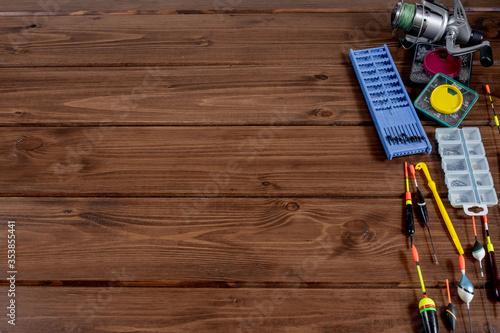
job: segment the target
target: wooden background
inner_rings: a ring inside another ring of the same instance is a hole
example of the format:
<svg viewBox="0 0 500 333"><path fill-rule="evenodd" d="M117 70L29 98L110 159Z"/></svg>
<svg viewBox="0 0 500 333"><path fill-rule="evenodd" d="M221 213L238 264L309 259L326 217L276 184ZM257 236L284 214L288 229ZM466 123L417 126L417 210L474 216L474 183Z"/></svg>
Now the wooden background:
<svg viewBox="0 0 500 333"><path fill-rule="evenodd" d="M467 275L478 289L471 305L474 332L488 331L478 265L469 253L474 240L470 219L461 210L450 207L434 138L435 123L421 119L434 148L431 154L387 160L348 57L348 50L388 45L403 79L407 82L413 54L400 48L389 24L390 11L397 1L216 0L131 1L3 0L0 9L0 244L6 254L7 221L16 220L17 260L16 327L7 324L7 258L0 262L0 332L422 332L417 305L422 294L403 224L403 162L427 162L466 251ZM491 86L496 104L500 107L500 21L499 2L463 0L472 27L483 30L497 57L494 67L482 68L476 53L471 86L481 96L462 126L479 126L494 180L499 187L499 152L500 138L484 95L484 83ZM421 258L421 265L429 296L435 300L441 314L446 305L445 278L452 282L452 297L459 316L457 332L468 331L467 309L455 293L460 274L457 255L421 174L418 182L428 201L432 232L440 265L434 265L428 236L422 224L418 224L415 239ZM490 208L489 218L493 244L500 244L500 213L497 206ZM488 297L495 331L500 331L500 305ZM485 244L483 226L479 226L481 243ZM408 88L414 99L420 90Z"/></svg>

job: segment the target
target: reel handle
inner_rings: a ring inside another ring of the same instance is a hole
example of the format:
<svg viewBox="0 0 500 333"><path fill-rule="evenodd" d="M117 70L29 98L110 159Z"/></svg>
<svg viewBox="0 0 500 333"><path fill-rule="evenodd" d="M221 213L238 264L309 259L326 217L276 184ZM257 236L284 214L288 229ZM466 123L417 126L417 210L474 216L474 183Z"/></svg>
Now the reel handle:
<svg viewBox="0 0 500 333"><path fill-rule="evenodd" d="M492 50L489 41L484 41L480 44L472 46L464 47L460 47L459 45L455 44L457 32L451 30L446 37L446 48L449 54L456 56L465 55L463 54L474 52L480 49L480 61L483 67L490 67L494 63L493 58Z"/></svg>
<svg viewBox="0 0 500 333"><path fill-rule="evenodd" d="M488 67L492 66L494 62L493 57L492 49L490 45L484 45L484 46L480 48L480 61L483 67Z"/></svg>

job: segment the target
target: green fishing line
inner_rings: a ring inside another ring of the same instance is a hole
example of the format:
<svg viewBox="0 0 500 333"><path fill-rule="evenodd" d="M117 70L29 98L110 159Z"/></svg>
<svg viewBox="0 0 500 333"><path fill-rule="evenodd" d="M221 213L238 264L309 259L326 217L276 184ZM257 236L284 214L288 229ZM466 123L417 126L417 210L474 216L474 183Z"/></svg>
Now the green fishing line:
<svg viewBox="0 0 500 333"><path fill-rule="evenodd" d="M416 6L417 5L404 3L403 6L398 24L398 28L400 28L406 31L407 31L411 28L415 14L416 10Z"/></svg>

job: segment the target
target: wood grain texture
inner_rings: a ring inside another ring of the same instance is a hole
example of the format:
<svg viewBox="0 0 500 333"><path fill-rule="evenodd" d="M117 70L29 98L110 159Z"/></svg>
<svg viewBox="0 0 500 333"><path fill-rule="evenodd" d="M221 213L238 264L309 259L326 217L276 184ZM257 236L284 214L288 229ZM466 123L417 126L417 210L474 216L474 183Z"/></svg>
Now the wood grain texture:
<svg viewBox="0 0 500 333"><path fill-rule="evenodd" d="M333 9L346 11L391 10L398 1L392 0L381 0L373 1L363 0L354 2L345 0L337 1L320 0L312 2L304 0L271 1L257 0L252 1L244 0L222 0L210 1L190 0L184 1L176 0L164 1L158 0L134 1L128 0L116 2L105 2L94 0L89 0L84 2L63 0L44 1L34 0L21 0L14 2L8 2L2 5L2 12L8 14L14 14L18 12L44 13L51 15L77 14L88 11L97 11L111 13L126 13L133 14L137 12L148 12L157 11L170 13L175 12L181 13L223 11L263 11L270 10L279 11L289 9L322 9L326 10ZM491 1L483 0L476 1L464 0L463 5L470 10L494 10ZM451 1L444 2L449 6L454 6Z"/></svg>
<svg viewBox="0 0 500 333"><path fill-rule="evenodd" d="M43 22L30 22L30 17L5 17L0 24L0 44L1 67L38 66L149 66L200 65L204 66L231 65L318 66L348 63L348 52L350 48L358 49L389 44L394 56L408 52L397 48L398 39L392 35L388 13L337 14L227 15L221 17L216 15L203 15L169 16L167 20L162 16L149 15L130 16L126 15L96 16L60 16L46 18ZM500 38L498 34L500 13L470 13L469 20L474 27L485 31L486 39L495 42Z"/></svg>
<svg viewBox="0 0 500 333"><path fill-rule="evenodd" d="M346 65L300 67L260 66L246 66L114 68L36 68L8 68L0 69L0 126L43 126L158 125L305 125L348 126L373 124L352 66ZM500 104L500 79L500 65L489 68L475 66L471 85L481 96L462 124L468 126L493 124L493 114L483 93L485 82L491 86L494 99ZM402 62L398 62L402 77L406 78L408 65ZM408 92L412 98L416 98L421 90L409 88ZM277 119L276 112L286 112L286 118ZM424 125L435 125L432 121L422 117Z"/></svg>
<svg viewBox="0 0 500 333"><path fill-rule="evenodd" d="M340 289L245 289L123 288L111 285L101 288L19 287L17 329L27 332L51 333L55 331L62 332L98 332L102 333L143 332L239 332L245 333L264 332L413 332L422 329L417 306L422 292L418 289ZM475 300L471 305L474 332L483 332L488 324L479 300ZM456 307L458 319L456 332L465 332L468 328L467 310L455 294L452 301ZM440 329L445 331L442 312L447 301L445 288L427 290L440 310ZM494 328L500 327L500 314L493 310L492 316ZM0 322L0 329L5 329L6 322ZM6 288L0 288L5 294Z"/></svg>
<svg viewBox="0 0 500 333"><path fill-rule="evenodd" d="M359 199L262 198L1 198L0 221L16 221L16 237L19 278L18 284L38 285L40 280L43 285L101 285L107 281L113 281L123 286L234 287L261 287L284 286L356 288L377 288L420 287L409 247L409 240L404 231L403 218L404 198ZM421 264L427 287L439 286L448 277L452 282L460 277L457 254L435 204L428 198L431 229L440 265L434 264L427 232L417 219L415 242L420 252ZM452 208L445 198L446 206L464 248L468 251L474 242L471 220L462 210ZM489 211L490 229L493 244L500 243L499 210L493 206ZM466 256L470 280L476 285L481 285L478 266L472 257ZM1 244L6 245L6 227L0 229ZM483 227L478 224L479 240L485 244ZM127 278L118 279L116 272L127 272Z"/></svg>
<svg viewBox="0 0 500 333"><path fill-rule="evenodd" d="M232 0L114 1L22 0L1 4L0 17L0 248L6 248L6 221L16 220L17 332L409 332L422 331L416 304L422 295L403 224L403 161L427 163L468 254L474 239L469 219L462 210L450 208L434 136L435 124L422 118L434 148L431 155L414 155L387 161L347 55L349 50L388 44L402 77L407 79L413 54L400 48L390 29L389 14L396 1L248 1ZM428 201L431 229L440 264L434 265L426 229L417 221L416 243L428 292L442 311L446 301L444 280L451 279L453 301L460 317L457 332L468 331L467 310L455 291L460 277L457 255L421 174L418 182ZM498 148L500 140L482 89L486 82L492 86L495 103L500 98L499 65L484 69L475 60L471 87L482 96L462 125L479 126L494 181L500 179ZM472 27L483 30L496 55L500 54L500 13L491 2L464 0ZM471 307L475 332L487 330L478 264L467 254L467 275L478 289ZM499 207L491 207L489 217L493 244L500 242ZM489 301L494 327L500 329L498 305ZM0 266L0 294L6 296L9 283ZM10 332L4 312L0 332ZM0 297L0 307L7 308L7 297ZM420 91L408 89L414 99ZM479 239L485 244L482 226Z"/></svg>
<svg viewBox="0 0 500 333"><path fill-rule="evenodd" d="M212 127L113 127L63 128L5 128L0 134L0 155L3 171L0 175L0 191L1 195L28 196L36 195L77 196L249 196L393 197L401 194L402 162L407 161L412 163L426 162L440 190L445 192L440 159L437 154L415 155L388 161L374 127L310 127L306 126ZM499 175L496 153L500 138L495 127L481 127L481 134L486 153L490 158L490 167L493 179L498 179ZM434 127L427 127L428 137L434 138Z"/></svg>

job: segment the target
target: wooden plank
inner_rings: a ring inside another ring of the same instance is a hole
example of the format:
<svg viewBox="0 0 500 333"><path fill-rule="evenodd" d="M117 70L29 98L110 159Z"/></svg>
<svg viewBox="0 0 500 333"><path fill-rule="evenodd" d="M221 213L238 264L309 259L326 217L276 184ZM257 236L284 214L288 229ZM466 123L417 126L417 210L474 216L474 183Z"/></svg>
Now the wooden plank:
<svg viewBox="0 0 500 333"><path fill-rule="evenodd" d="M222 332L252 333L257 332L412 332L423 330L417 308L422 292L418 289L315 289L196 289L122 288L111 286L101 288L56 288L20 287L16 302L18 307L15 329L25 332L51 333L55 331L62 332ZM485 313L478 296L470 306L474 332L483 332L488 324ZM444 288L428 290L439 310L439 323L442 331L446 331L442 313L447 302ZM459 300L455 293L452 301L455 305L458 317L457 332L466 332L468 328L467 308ZM490 304L493 326L500 327L500 316L494 304ZM11 329L4 318L0 324L1 329ZM2 293L6 294L6 288L1 288ZM4 297L2 307L7 303Z"/></svg>
<svg viewBox="0 0 500 333"><path fill-rule="evenodd" d="M237 67L211 67L137 68L73 68L5 69L0 70L0 125L103 125L145 125L149 124L184 125L214 124L233 125L267 125L276 120L273 111L286 109L288 120L277 120L276 124L344 125L366 123L371 121L363 100L360 100L361 92L352 68L348 66L314 67ZM126 117L120 117L115 108L130 109Z"/></svg>
<svg viewBox="0 0 500 333"><path fill-rule="evenodd" d="M289 67L274 66L270 67L250 66L230 68L226 66L202 67L98 68L39 68L35 70L26 68L0 68L0 126L10 126L41 125L45 126L156 125L268 125L273 122L280 125L373 125L372 121L353 69L350 65L333 65L335 66ZM482 95L462 124L472 126L492 124L493 116L487 100L483 96L483 85L488 82L493 90L494 101L500 103L500 65L489 68L476 66L471 86ZM399 62L398 67L406 82L408 65ZM287 119L276 120L275 110L286 110ZM421 89L408 89L412 98L416 98ZM125 118L118 113L119 109L129 110ZM422 116L424 125L436 124Z"/></svg>
<svg viewBox="0 0 500 333"><path fill-rule="evenodd" d="M133 13L137 11L148 12L158 11L162 13L176 11L180 13L220 11L259 11L289 9L334 9L348 11L381 10L391 10L398 1L392 0L384 0L370 1L364 0L353 2L345 0L337 1L320 0L312 2L303 0L270 1L258 0L253 1L233 0L207 1L191 0L184 1L176 0L167 2L156 0L136 1L126 0L112 3L93 0L82 2L63 0L42 1L36 0L22 0L7 3L2 6L2 12L7 13L25 12L42 13L49 15L60 15L70 13L76 14L87 11L101 11L110 13L121 12ZM484 0L475 1L463 0L463 5L470 10L495 10L490 1ZM447 4L452 7L452 2Z"/></svg>
<svg viewBox="0 0 500 333"><path fill-rule="evenodd" d="M80 128L40 128L36 127L4 128L0 134L0 155L3 171L0 175L0 193L5 196L65 196L69 195L92 196L329 196L393 197L401 194L401 161L427 162L441 191L446 191L442 178L441 161L434 146L433 154L415 155L388 161L374 127L310 127L306 126L212 127L120 127L112 126ZM494 180L499 178L498 165L493 162L498 150L499 136L495 127L482 127L481 133L486 152L491 160L490 167ZM436 127L427 127L427 134L432 140ZM283 113L276 113L276 118L287 116Z"/></svg>
<svg viewBox="0 0 500 333"><path fill-rule="evenodd" d="M42 22L31 22L25 17L7 17L2 19L0 29L5 32L0 36L2 67L37 66L141 66L162 65L166 66L183 65L268 65L319 66L348 63L348 50L379 46L385 43L391 45L391 51L396 52L398 39L392 35L388 12L382 15L373 13L294 14L272 15L267 14L222 16L212 15L185 15L171 16L167 19L163 16L148 15L74 16L50 17ZM470 13L469 20L474 27L484 29L487 39L494 43L499 37L497 33L500 13Z"/></svg>
<svg viewBox="0 0 500 333"><path fill-rule="evenodd" d="M99 65L128 66L139 63L146 65L198 64L202 65L231 64L263 64L269 61L274 64L329 64L340 58L337 54L338 45L356 37L359 46L358 29L360 36L365 36L365 22L388 22L390 14L386 13L382 18L371 14L341 14L258 15L239 15L219 17L215 15L200 15L172 16L167 19L162 16L126 16L79 17L71 16L47 18L45 22L36 23L32 29L24 17L6 18L1 23L6 32L0 41L6 44L1 53L3 66L86 66ZM381 44L386 41L398 42L391 36L391 28L377 32L377 38L369 38L371 42Z"/></svg>
<svg viewBox="0 0 500 333"><path fill-rule="evenodd" d="M59 195L100 196L274 196L386 196L393 197L400 194L402 157L395 160L399 163L387 159L374 127L291 127L275 126L245 127L111 127L80 128L39 128L35 127L5 128L0 134L0 156L3 168L0 174L0 193L5 196ZM414 155L403 159L410 162L426 161L433 175L442 175L440 159L434 145L434 154ZM483 143L490 158L495 158L499 137L495 127L481 128ZM490 163L493 178L498 179L498 165ZM433 138L435 127L427 127L428 136ZM444 189L443 181L437 179L438 187Z"/></svg>
<svg viewBox="0 0 500 333"><path fill-rule="evenodd" d="M299 284L304 287L354 287L373 288L418 287L419 282L409 248L409 239L405 233L403 216L404 198L400 197L375 199L263 198L0 198L0 220L16 222L16 263L22 285L106 285L108 280L127 286L267 287L272 286L290 287ZM421 263L428 288L438 286L446 279L459 279L458 255L432 199L428 198L432 234L440 265L435 265L427 232L417 218L415 242L420 252ZM470 220L461 209L454 209L443 199L464 248L469 248L474 241ZM492 243L499 244L500 230L497 221L500 216L498 207L491 207L489 214ZM470 255L466 255L469 277L474 284L480 285L478 265ZM4 222L0 232L1 245L7 248L7 228ZM479 239L485 245L483 228L478 220ZM127 278L117 279L116 272L126 271ZM401 194L404 190L404 181L395 184ZM427 195L427 187L421 182L421 190Z"/></svg>

